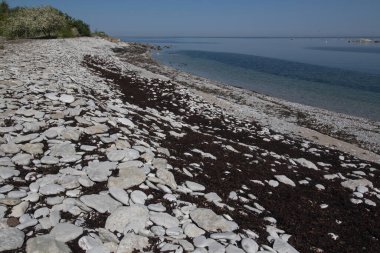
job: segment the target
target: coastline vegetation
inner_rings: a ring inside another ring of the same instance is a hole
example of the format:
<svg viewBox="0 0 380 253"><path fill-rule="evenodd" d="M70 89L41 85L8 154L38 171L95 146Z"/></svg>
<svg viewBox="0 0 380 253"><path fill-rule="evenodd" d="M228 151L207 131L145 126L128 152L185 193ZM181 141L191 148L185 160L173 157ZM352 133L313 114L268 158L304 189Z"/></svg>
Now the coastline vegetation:
<svg viewBox="0 0 380 253"><path fill-rule="evenodd" d="M66 38L84 36L91 36L90 26L83 21L72 17L51 6L33 7L20 7L10 8L8 4L4 1L0 2L0 36L4 36L8 39L33 38Z"/></svg>

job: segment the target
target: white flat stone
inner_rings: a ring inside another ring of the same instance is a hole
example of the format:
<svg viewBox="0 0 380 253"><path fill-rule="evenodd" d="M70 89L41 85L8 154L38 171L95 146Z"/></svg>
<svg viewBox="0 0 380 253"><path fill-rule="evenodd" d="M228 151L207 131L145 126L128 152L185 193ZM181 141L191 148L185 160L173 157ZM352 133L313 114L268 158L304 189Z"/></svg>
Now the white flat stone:
<svg viewBox="0 0 380 253"><path fill-rule="evenodd" d="M43 164L52 165L57 164L59 163L59 159L55 157L51 156L44 156L43 158L42 156L41 163Z"/></svg>
<svg viewBox="0 0 380 253"><path fill-rule="evenodd" d="M191 224L186 225L184 229L184 232L188 237L193 238L198 237L206 233L205 232L205 231L194 224L193 223L189 223Z"/></svg>
<svg viewBox="0 0 380 253"><path fill-rule="evenodd" d="M304 158L300 158L298 159L294 159L294 161L295 161L302 166L306 167L307 168L315 170L319 170L317 166L312 162L307 160Z"/></svg>
<svg viewBox="0 0 380 253"><path fill-rule="evenodd" d="M117 121L122 124L130 128L134 128L135 126L135 124L130 120L126 118L118 118Z"/></svg>
<svg viewBox="0 0 380 253"><path fill-rule="evenodd" d="M23 232L18 229L14 228L2 228L4 229L0 229L0 252L10 250L14 250L19 248L23 245L25 236Z"/></svg>
<svg viewBox="0 0 380 253"><path fill-rule="evenodd" d="M132 201L136 204L140 204L144 205L147 198L147 195L143 192L139 190L136 190L132 192L130 196Z"/></svg>
<svg viewBox="0 0 380 253"><path fill-rule="evenodd" d="M113 211L106 221L105 228L113 232L116 231L122 233L124 232L127 226L130 231L134 231L138 233L141 230L145 228L149 216L148 211L146 207L141 205L133 205L126 207L120 207Z"/></svg>
<svg viewBox="0 0 380 253"><path fill-rule="evenodd" d="M53 253L70 253L72 252L68 246L63 242L57 241L53 236L49 235L42 235L44 236L39 236L31 238L27 241L26 252L29 253L48 253L46 252Z"/></svg>
<svg viewBox="0 0 380 253"><path fill-rule="evenodd" d="M128 168L119 170L119 175L116 177L110 177L108 180L108 187L115 187L125 189L127 189L137 185L139 185L145 181L146 177L144 170L136 167L130 167Z"/></svg>
<svg viewBox="0 0 380 253"><path fill-rule="evenodd" d="M295 181L293 181L286 176L284 175L275 175L274 177L280 182L284 184L286 184L294 187L296 186L294 182Z"/></svg>
<svg viewBox="0 0 380 253"><path fill-rule="evenodd" d="M206 188L202 185L195 182L190 181L186 181L185 183L187 187L193 191L204 191L205 189Z"/></svg>
<svg viewBox="0 0 380 253"><path fill-rule="evenodd" d="M143 249L147 247L149 245L149 241L147 237L139 236L141 235L136 235L132 233L127 233L129 234L126 234L122 241L120 243L116 252L117 253L128 253L139 252L143 252Z"/></svg>
<svg viewBox="0 0 380 253"><path fill-rule="evenodd" d="M177 188L177 185L174 176L171 172L166 169L157 169L156 176L160 179L173 190Z"/></svg>
<svg viewBox="0 0 380 253"><path fill-rule="evenodd" d="M179 225L179 220L175 217L172 216L167 213L152 213L149 218L150 218L151 221L157 225L160 226L167 228L178 227Z"/></svg>
<svg viewBox="0 0 380 253"><path fill-rule="evenodd" d="M0 151L1 151L8 154L15 154L20 152L20 150L19 146L14 143L9 143L7 144L1 144L0 147Z"/></svg>
<svg viewBox="0 0 380 253"><path fill-rule="evenodd" d="M56 184L50 184L40 187L39 192L40 194L45 195L56 195L65 191L65 188L63 186Z"/></svg>
<svg viewBox="0 0 380 253"><path fill-rule="evenodd" d="M83 228L79 227L76 226L70 223L59 223L51 230L50 235L52 235L57 241L66 242L73 240L77 238L81 235L83 234Z"/></svg>
<svg viewBox="0 0 380 253"><path fill-rule="evenodd" d="M60 96L59 99L61 102L66 103L73 103L75 100L74 96L65 94L64 94Z"/></svg>
<svg viewBox="0 0 380 253"><path fill-rule="evenodd" d="M25 166L29 164L31 160L32 158L33 160L33 156L29 154L22 154L20 153L16 155L12 158L12 162L16 164L17 165L21 165Z"/></svg>
<svg viewBox="0 0 380 253"><path fill-rule="evenodd" d="M238 225L234 222L226 220L225 218L214 213L212 210L203 208L198 208L190 212L190 216L193 221L200 227L205 230L211 232L227 232L235 230L238 228Z"/></svg>
<svg viewBox="0 0 380 253"><path fill-rule="evenodd" d="M122 150L112 150L108 152L107 155L108 160L113 161L111 162L116 162L120 161L124 159L126 155L126 151Z"/></svg>
<svg viewBox="0 0 380 253"><path fill-rule="evenodd" d="M103 213L107 212L111 213L118 208L121 204L108 195L98 195L95 194L91 195L85 195L79 198L86 205L92 208L101 213Z"/></svg>
<svg viewBox="0 0 380 253"><path fill-rule="evenodd" d="M113 162L107 162L109 161L104 162L92 161L94 162L89 162L87 167L85 167L85 170L88 176L92 181L97 182L102 182L107 181L109 176L112 174L112 170L116 169L117 165L117 163Z"/></svg>
<svg viewBox="0 0 380 253"><path fill-rule="evenodd" d="M128 193L124 190L120 188L112 187L108 189L110 190L109 191L112 197L113 197L120 202L125 205L129 205L129 198Z"/></svg>
<svg viewBox="0 0 380 253"><path fill-rule="evenodd" d="M248 253L256 253L258 251L259 247L259 244L258 246L257 242L250 238L244 238L241 242L242 248Z"/></svg>

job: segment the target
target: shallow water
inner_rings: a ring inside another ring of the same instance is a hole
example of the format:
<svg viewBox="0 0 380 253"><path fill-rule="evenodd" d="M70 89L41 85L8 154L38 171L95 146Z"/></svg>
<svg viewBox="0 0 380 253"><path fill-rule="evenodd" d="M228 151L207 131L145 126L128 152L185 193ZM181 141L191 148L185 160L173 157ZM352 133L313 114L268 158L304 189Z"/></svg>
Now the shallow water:
<svg viewBox="0 0 380 253"><path fill-rule="evenodd" d="M380 121L380 44L361 44L349 43L347 39L323 38L175 38L122 38L126 41L133 41L157 44L162 46L167 45L172 47L155 53L155 58L165 64L201 76L237 86L291 101L367 118Z"/></svg>

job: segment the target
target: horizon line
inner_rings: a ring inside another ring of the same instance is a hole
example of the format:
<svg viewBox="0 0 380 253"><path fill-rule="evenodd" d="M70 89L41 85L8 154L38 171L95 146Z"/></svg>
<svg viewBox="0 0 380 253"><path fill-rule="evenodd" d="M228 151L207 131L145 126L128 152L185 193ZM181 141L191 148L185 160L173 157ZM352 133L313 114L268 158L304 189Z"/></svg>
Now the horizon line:
<svg viewBox="0 0 380 253"><path fill-rule="evenodd" d="M140 38L380 38L380 35L356 35L348 36L350 35L338 36L167 36L169 35L161 36L155 36L145 35L141 36L135 35L114 35L112 36L119 37Z"/></svg>

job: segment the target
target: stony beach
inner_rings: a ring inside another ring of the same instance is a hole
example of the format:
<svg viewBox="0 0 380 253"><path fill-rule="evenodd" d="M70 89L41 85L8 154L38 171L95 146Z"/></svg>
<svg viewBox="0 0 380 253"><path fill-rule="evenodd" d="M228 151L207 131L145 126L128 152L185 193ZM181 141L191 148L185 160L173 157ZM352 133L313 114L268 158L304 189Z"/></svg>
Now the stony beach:
<svg viewBox="0 0 380 253"><path fill-rule="evenodd" d="M377 252L380 247L380 172L378 123L341 115L335 117L321 110L300 106L221 85L158 65L151 59L145 46L120 42L116 43L98 38L78 38L50 40L28 40L5 43L5 49L0 51L0 252L57 253L79 252L102 253L162 252L269 253L322 252Z"/></svg>

